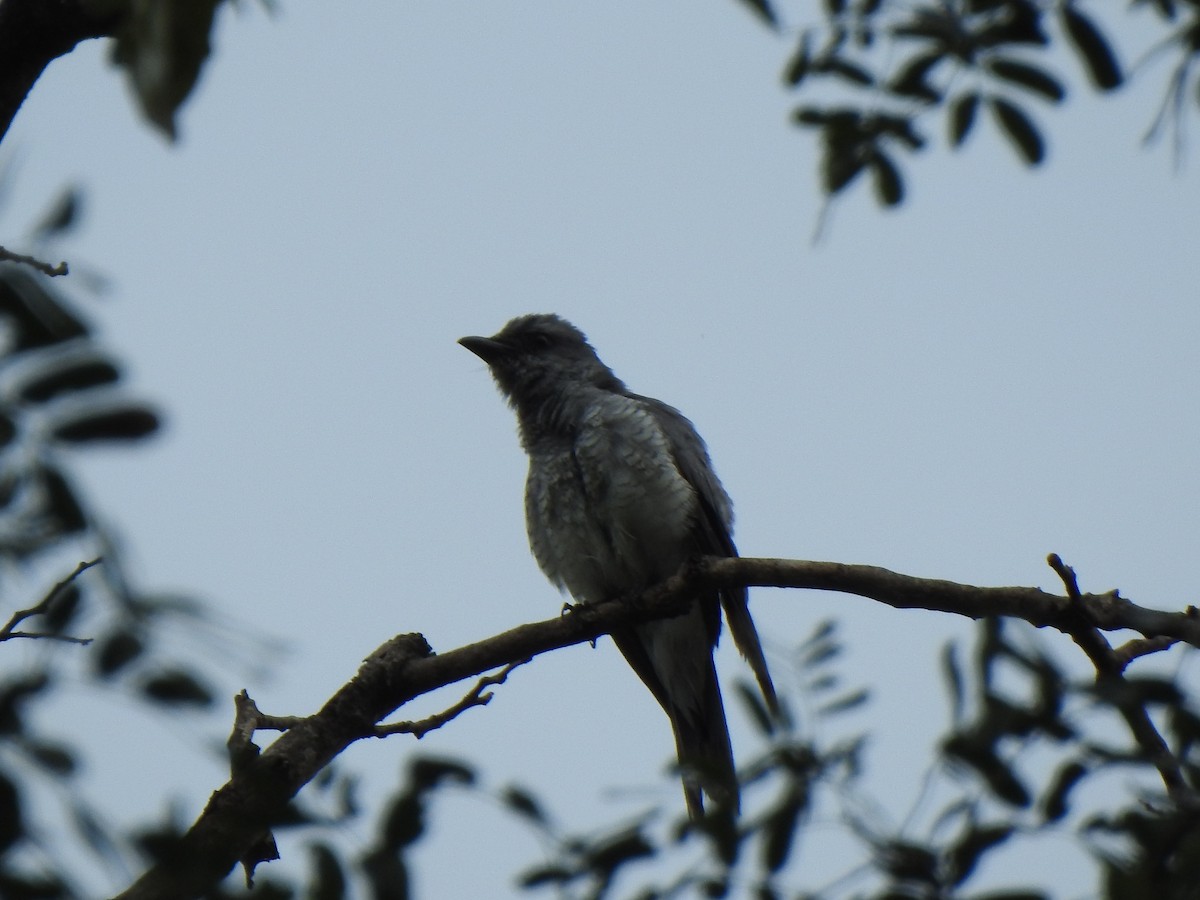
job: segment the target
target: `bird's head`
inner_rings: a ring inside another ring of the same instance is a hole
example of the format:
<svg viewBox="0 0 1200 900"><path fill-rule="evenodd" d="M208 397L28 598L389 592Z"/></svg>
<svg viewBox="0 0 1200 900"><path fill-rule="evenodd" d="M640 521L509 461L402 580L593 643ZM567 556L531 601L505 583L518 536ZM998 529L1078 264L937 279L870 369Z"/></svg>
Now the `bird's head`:
<svg viewBox="0 0 1200 900"><path fill-rule="evenodd" d="M554 314L530 314L513 319L492 337L471 336L460 339L459 343L482 359L488 366L501 390L523 418L530 416L542 418L546 406L553 407L555 412L564 413L574 395L587 396L590 389L624 391L624 385L598 357L582 332L566 320Z"/></svg>

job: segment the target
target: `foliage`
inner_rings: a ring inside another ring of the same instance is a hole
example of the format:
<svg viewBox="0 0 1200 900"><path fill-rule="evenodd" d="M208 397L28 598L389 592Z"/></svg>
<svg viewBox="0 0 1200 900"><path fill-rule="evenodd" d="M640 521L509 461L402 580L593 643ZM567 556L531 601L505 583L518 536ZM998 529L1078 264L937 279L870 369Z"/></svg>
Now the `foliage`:
<svg viewBox="0 0 1200 900"><path fill-rule="evenodd" d="M905 4L875 0L824 0L819 23L800 27L797 45L783 72L784 81L794 91L819 94L821 100L807 100L794 111L795 124L817 133L822 147L821 186L830 198L842 192L869 171L878 201L884 206L900 205L906 194L899 158L927 149L939 118L947 145L961 149L986 114L1023 164L1036 167L1046 159L1046 141L1035 108L1058 105L1068 96L1067 77L1055 70L1068 48L1084 86L1101 94L1115 91L1137 72L1122 64L1114 34L1149 17L1161 38L1152 53L1176 56L1155 131L1172 122L1181 141L1186 97L1200 107L1200 80L1193 71L1200 54L1200 4L1193 0L1133 0L1122 24L1109 26L1084 3L1067 0L1046 4L1025 0L959 0ZM784 31L781 13L763 0L750 3L765 23Z"/></svg>
<svg viewBox="0 0 1200 900"><path fill-rule="evenodd" d="M63 725L44 731L38 711L66 693L83 691L92 696L115 692L154 712L204 710L213 703L210 674L198 660L162 652L161 642L173 629L207 622L205 608L185 597L142 591L127 578L117 538L83 496L69 473L75 453L99 444L130 445L154 434L160 425L157 412L124 390L120 365L54 280L23 265L0 265L0 553L6 578L5 601L10 609L33 605L19 594L38 582L63 575L80 560L102 557L102 563L64 587L39 614L23 619L20 630L35 635L42 653L17 653L11 641L0 648L0 897L78 897L76 861L80 853L105 866L133 858L128 840L108 824L108 814L91 803L82 776L88 743ZM31 232L32 248L43 250L76 224L81 197L70 189ZM48 811L45 797L56 798L58 810Z"/></svg>

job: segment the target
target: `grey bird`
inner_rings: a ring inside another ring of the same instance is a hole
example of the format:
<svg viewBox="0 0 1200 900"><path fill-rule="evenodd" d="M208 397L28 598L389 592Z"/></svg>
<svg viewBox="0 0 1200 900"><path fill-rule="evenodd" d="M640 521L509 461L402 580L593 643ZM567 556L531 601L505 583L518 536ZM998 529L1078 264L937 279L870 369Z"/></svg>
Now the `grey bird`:
<svg viewBox="0 0 1200 900"><path fill-rule="evenodd" d="M684 562L701 555L734 556L731 501L714 472L705 445L689 420L666 403L630 392L597 355L580 330L556 315L538 314L515 318L493 337L464 337L458 342L485 362L517 415L521 442L530 459L525 498L527 532L534 557L549 580L584 605L641 591L677 572ZM777 709L776 696L743 588L707 592L684 615L613 631L612 636L620 651L666 712L673 729L688 811L694 819L704 815L703 794L725 811L738 811L739 793L727 726L713 659L723 609L736 645L752 668L769 709Z"/></svg>

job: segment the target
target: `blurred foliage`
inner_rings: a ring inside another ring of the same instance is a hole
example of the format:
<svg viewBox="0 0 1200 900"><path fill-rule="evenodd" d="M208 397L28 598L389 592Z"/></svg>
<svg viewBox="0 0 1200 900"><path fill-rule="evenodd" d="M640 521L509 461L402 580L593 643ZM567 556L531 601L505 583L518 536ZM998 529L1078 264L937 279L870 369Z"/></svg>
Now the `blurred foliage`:
<svg viewBox="0 0 1200 900"><path fill-rule="evenodd" d="M322 837L311 843L309 878L293 883L273 872L270 893L226 890L215 897L287 896L337 900L359 896L409 898L414 852L426 835L430 807L446 790L465 791L509 812L514 825L533 830L545 850L544 859L515 873L515 887L530 894L582 900L723 897L892 900L1040 900L1056 896L1021 859L1032 841L1073 842L1094 865L1091 878L1079 881L1077 896L1100 896L1114 900L1190 900L1200 882L1200 815L1167 800L1147 753L1110 726L1119 703L1148 703L1165 724L1165 733L1194 790L1200 777L1200 716L1182 681L1160 678L1131 679L1133 696L1097 690L1093 678L1072 677L1042 648L1032 627L993 620L980 623L967 667L959 645L946 646L941 667L950 707L949 725L929 760L913 759L900 795L918 794L911 813L897 825L863 786L870 771L869 734L852 726L855 711L869 711L869 693L844 682L839 671L842 646L835 623L822 623L789 657L792 685L780 719L770 721L750 684L738 685L738 696L761 735L759 752L739 771L748 808L734 830L719 816L698 823L654 806L583 833L567 832L532 787L487 788L479 762L411 756L399 787L377 813L368 850L345 849ZM819 825L823 847L838 822L845 842L837 857L845 872L813 886L809 829ZM353 796L353 779L330 773L319 791ZM355 802L342 803L343 821L362 814ZM458 825L457 840L470 841L465 824ZM310 815L295 822L310 828L318 818Z"/></svg>
<svg viewBox="0 0 1200 900"><path fill-rule="evenodd" d="M131 396L123 385L122 367L56 281L22 264L0 263L0 548L1 624L17 609L33 606L38 598L21 595L28 585L59 580L81 560L103 557L102 563L69 584L42 613L24 620L20 630L45 636L21 639L34 652L18 652L14 640L0 644L0 898L48 898L87 896L78 886L80 855L90 855L92 865L110 869L140 864L128 838L109 824L109 814L93 806L84 779L88 740L67 722L57 723L43 711L70 692L141 706L156 713L207 709L213 701L214 668L202 659L204 648L192 641L196 657L165 651L161 643L173 629L190 631L209 620L203 607L188 598L142 591L128 579L117 538L79 489L70 471L78 454L100 444L124 446L139 442L159 430L159 416L151 406ZM30 231L29 249L42 253L78 225L80 192L70 188L58 198ZM63 636L92 642L85 646L56 639Z"/></svg>
<svg viewBox="0 0 1200 900"><path fill-rule="evenodd" d="M821 186L827 196L839 195L865 173L870 173L877 199L883 206L898 206L906 195L900 159L930 147L930 134L943 133L948 146L959 149L981 124L981 109L1024 165L1037 166L1046 158L1046 142L1039 109L1059 105L1068 95L1068 81L1101 94L1116 91L1132 76L1147 77L1153 67L1122 64L1134 52L1148 52L1151 57L1174 57L1160 110L1151 127L1151 136L1172 125L1179 152L1188 109L1200 109L1200 0L1131 0L1122 14L1115 4L1090 4L1073 0L953 0L907 3L878 0L824 0L817 14L808 3L796 14L803 24L788 25L783 4L746 0L764 23L784 34L798 33L795 49L784 69L783 80L795 92L821 97L802 103L794 112L795 123L818 134L822 149ZM1122 31L1136 31L1145 22L1160 39L1152 48L1120 48L1116 36ZM1074 78L1056 70L1070 62Z"/></svg>

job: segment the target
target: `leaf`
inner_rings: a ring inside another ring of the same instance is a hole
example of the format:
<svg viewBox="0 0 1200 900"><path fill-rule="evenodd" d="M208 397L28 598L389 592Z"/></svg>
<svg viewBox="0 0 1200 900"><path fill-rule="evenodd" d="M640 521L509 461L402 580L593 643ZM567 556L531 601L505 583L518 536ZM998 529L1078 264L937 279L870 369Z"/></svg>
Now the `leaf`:
<svg viewBox="0 0 1200 900"><path fill-rule="evenodd" d="M1111 91L1123 84L1123 77L1120 66L1108 41L1091 20L1070 3L1060 6L1065 31L1072 45L1080 57L1093 84L1103 91Z"/></svg>
<svg viewBox="0 0 1200 900"><path fill-rule="evenodd" d="M74 755L69 748L62 745L46 743L39 741L27 741L22 744L22 749L37 765L51 773L60 776L67 776L72 774L76 771L77 763Z"/></svg>
<svg viewBox="0 0 1200 900"><path fill-rule="evenodd" d="M549 826L548 819L545 812L533 794L522 788L510 785L501 792L500 798L503 804L511 811L521 816L534 824L544 828Z"/></svg>
<svg viewBox="0 0 1200 900"><path fill-rule="evenodd" d="M584 855L585 863L587 869L602 876L605 881L621 866L636 859L654 857L656 850L641 833L640 828L636 827L604 840L587 849Z"/></svg>
<svg viewBox="0 0 1200 900"><path fill-rule="evenodd" d="M72 534L85 530L88 525L86 515L71 486L62 473L55 468L44 465L38 471L48 513L54 517L59 532L63 534Z"/></svg>
<svg viewBox="0 0 1200 900"><path fill-rule="evenodd" d="M870 692L866 689L862 689L841 697L822 706L817 710L818 715L825 716L835 715L848 711L864 704L869 700Z"/></svg>
<svg viewBox="0 0 1200 900"><path fill-rule="evenodd" d="M801 83L810 71L811 65L809 34L805 31L795 53L790 60L784 71L784 80L787 85L795 87Z"/></svg>
<svg viewBox="0 0 1200 900"><path fill-rule="evenodd" d="M993 95L988 99L998 124L1025 162L1031 166L1039 165L1044 159L1044 145L1040 134L1029 118L1020 108L1003 98Z"/></svg>
<svg viewBox="0 0 1200 900"><path fill-rule="evenodd" d="M904 190L903 181L898 169L889 157L880 150L872 155L870 164L874 173L874 182L878 199L884 206L891 207L899 205L904 197Z"/></svg>
<svg viewBox="0 0 1200 900"><path fill-rule="evenodd" d="M117 34L112 57L114 62L126 70L144 115L172 141L176 138L175 114L196 85L202 67L210 52L210 37L216 10L222 0L131 0L130 7Z"/></svg>
<svg viewBox="0 0 1200 900"><path fill-rule="evenodd" d="M985 66L998 77L1034 92L1053 102L1061 102L1065 96L1065 91L1060 83L1053 77L1040 68L1016 60L1000 57L994 57L987 60Z"/></svg>
<svg viewBox="0 0 1200 900"><path fill-rule="evenodd" d="M1015 831L1016 825L1006 824L975 827L971 828L949 851L950 867L953 874L953 885L960 885L968 879L976 867L980 858L989 850L1007 841Z"/></svg>
<svg viewBox="0 0 1200 900"><path fill-rule="evenodd" d="M799 784L789 790L783 802L769 813L762 825L763 833L763 842L762 846L763 864L769 872L779 872L787 861L794 843L795 834L801 817L809 808L809 794Z"/></svg>
<svg viewBox="0 0 1200 900"><path fill-rule="evenodd" d="M1070 792L1082 778L1089 774L1089 768L1078 761L1073 761L1066 764L1059 769L1048 791L1041 804L1043 817L1046 822L1056 822L1063 818L1068 810L1067 798Z"/></svg>
<svg viewBox="0 0 1200 900"><path fill-rule="evenodd" d="M549 864L528 869L517 876L517 882L520 887L527 889L550 884L564 884L574 879L574 873L569 869L561 865Z"/></svg>
<svg viewBox="0 0 1200 900"><path fill-rule="evenodd" d="M943 648L941 658L943 677L949 690L951 703L951 716L954 724L962 721L965 700L962 671L957 658L957 646L952 642L947 642Z"/></svg>
<svg viewBox="0 0 1200 900"><path fill-rule="evenodd" d="M4 447L11 443L18 433L18 427L11 417L1 412L0 413L0 448Z"/></svg>
<svg viewBox="0 0 1200 900"><path fill-rule="evenodd" d="M15 784L2 773L0 773L0 854L4 854L11 847L24 836L25 827L22 821L20 796Z"/></svg>
<svg viewBox="0 0 1200 900"><path fill-rule="evenodd" d="M33 229L33 241L39 242L68 233L77 223L82 202L82 190L76 185L71 185L63 190Z"/></svg>
<svg viewBox="0 0 1200 900"><path fill-rule="evenodd" d="M1001 760L989 744L970 734L958 733L943 741L942 752L949 758L964 764L982 777L995 796L1015 807L1024 808L1029 806L1031 799L1027 790L1010 767Z"/></svg>
<svg viewBox="0 0 1200 900"><path fill-rule="evenodd" d="M108 677L114 675L143 653L145 646L140 637L131 630L120 629L109 634L99 642L98 653L93 659L93 664L99 676Z"/></svg>
<svg viewBox="0 0 1200 900"><path fill-rule="evenodd" d="M932 886L938 884L938 856L931 848L908 841L894 840L886 843L880 850L880 862L885 871L896 880L917 882Z"/></svg>
<svg viewBox="0 0 1200 900"><path fill-rule="evenodd" d="M421 757L411 761L409 777L411 782L417 790L424 792L440 787L443 782L448 781L458 784L469 785L476 783L476 774L474 768L469 765L456 760L431 757Z"/></svg>
<svg viewBox="0 0 1200 900"><path fill-rule="evenodd" d="M928 77L933 68L946 59L942 52L933 52L918 55L908 61L887 87L893 94L937 103L941 98L941 94L928 83Z"/></svg>
<svg viewBox="0 0 1200 900"><path fill-rule="evenodd" d="M213 701L213 693L194 676L187 672L175 668L146 679L141 687L143 695L150 700L168 706L182 706L203 707L211 705Z"/></svg>
<svg viewBox="0 0 1200 900"><path fill-rule="evenodd" d="M776 15L768 0L742 0L762 22L773 29L777 28L779 23Z"/></svg>
<svg viewBox="0 0 1200 900"><path fill-rule="evenodd" d="M97 357L60 361L58 366L49 371L39 372L18 388L18 398L25 403L42 403L68 392L78 391L115 382L121 377L119 371L111 361Z"/></svg>
<svg viewBox="0 0 1200 900"><path fill-rule="evenodd" d="M762 735L769 736L774 732L774 725L772 718L763 701L759 692L751 687L747 682L739 680L735 685L735 689L745 708Z"/></svg>
<svg viewBox="0 0 1200 900"><path fill-rule="evenodd" d="M24 724L21 718L21 709L25 701L47 689L52 683L49 674L42 671L17 677L0 685L0 735L10 735L19 734L24 731Z"/></svg>
<svg viewBox="0 0 1200 900"><path fill-rule="evenodd" d="M58 591L42 616L45 630L50 633L61 634L74 618L79 609L83 595L78 583L71 582Z"/></svg>
<svg viewBox="0 0 1200 900"><path fill-rule="evenodd" d="M322 842L317 842L309 846L310 862L312 869L305 895L308 900L340 900L347 896L347 878L343 867L337 855L329 845Z"/></svg>
<svg viewBox="0 0 1200 900"><path fill-rule="evenodd" d="M874 84L874 77L864 68L843 58L832 56L821 60L812 66L813 71L836 75L847 81L862 86L870 86Z"/></svg>
<svg viewBox="0 0 1200 900"><path fill-rule="evenodd" d="M13 353L60 343L88 335L88 329L80 319L71 313L45 283L18 266L0 267L0 320L7 319L16 334L15 345L9 352Z"/></svg>
<svg viewBox="0 0 1200 900"><path fill-rule="evenodd" d="M147 407L131 405L82 414L61 422L52 429L54 439L70 443L84 443L98 441L125 441L143 438L158 429L160 423L157 414Z"/></svg>

